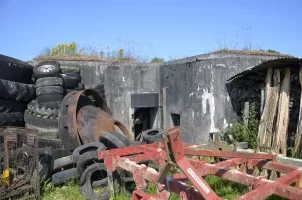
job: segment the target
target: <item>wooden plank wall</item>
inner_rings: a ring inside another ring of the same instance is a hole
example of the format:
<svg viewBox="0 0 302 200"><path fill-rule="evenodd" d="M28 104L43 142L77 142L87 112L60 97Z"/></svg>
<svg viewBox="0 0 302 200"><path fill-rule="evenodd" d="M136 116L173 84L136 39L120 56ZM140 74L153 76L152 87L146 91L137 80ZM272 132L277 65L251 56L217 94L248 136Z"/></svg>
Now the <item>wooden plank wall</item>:
<svg viewBox="0 0 302 200"><path fill-rule="evenodd" d="M287 151L287 134L289 119L289 108L290 96L291 74L291 69L287 68L284 70L283 77L281 78L281 73L279 69L273 69L271 66L267 71L266 79L265 96L265 103L263 111L261 117L258 134L259 147L260 151L265 152L269 152L271 151L285 155ZM280 83L282 78L282 83L280 88Z"/></svg>

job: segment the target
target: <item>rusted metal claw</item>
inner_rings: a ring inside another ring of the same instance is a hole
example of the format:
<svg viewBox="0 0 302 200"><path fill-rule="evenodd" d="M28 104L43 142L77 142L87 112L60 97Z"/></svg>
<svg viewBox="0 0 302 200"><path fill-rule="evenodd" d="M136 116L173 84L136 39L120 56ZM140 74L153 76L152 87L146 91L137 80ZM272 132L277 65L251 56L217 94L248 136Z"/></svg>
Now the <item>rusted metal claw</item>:
<svg viewBox="0 0 302 200"><path fill-rule="evenodd" d="M81 139L84 143L88 142L92 142L99 141L100 138L103 132L108 132L117 131L114 126L117 126L123 133L126 137L131 138L130 132L128 130L120 121L116 120L110 115L104 111L100 109L93 106L85 106L80 109L77 115L77 119L79 135Z"/></svg>
<svg viewBox="0 0 302 200"><path fill-rule="evenodd" d="M227 180L248 186L251 189L247 193L237 198L237 200L259 200L264 199L273 194L289 199L302 199L302 190L299 189L302 175L302 169L296 166L280 163L276 159L276 155L271 154L253 153L228 152L200 149L196 146L189 145L181 142L181 132L179 128L173 127L165 132L162 143L140 145L117 149L107 150L98 152L99 159L104 161L108 171L112 173L114 170L121 169L132 173L137 189L133 191L132 199L136 200L143 199L154 199L167 200L169 196L167 192L172 192L180 195L180 199L188 200L195 199L204 199L209 200L222 198L217 195L205 181L204 177L208 175L214 175ZM194 160L187 157L192 155L220 157L226 159L214 164L210 164L204 161ZM160 173L154 169L145 165L139 163L143 161L153 161L163 159L166 164ZM277 174L270 173L273 177L274 181L257 175L253 175L253 169L263 172L268 171L274 171L280 173L284 173L284 175L278 178ZM154 195L146 194L143 190L146 186L146 181L157 184L158 194ZM168 170L172 165L181 170L181 173L172 176L168 176ZM191 181L192 185L185 183L186 179ZM296 187L290 185L296 182ZM236 169L237 165L241 167Z"/></svg>
<svg viewBox="0 0 302 200"><path fill-rule="evenodd" d="M74 149L82 144L78 134L77 115L78 111L83 107L87 105L95 105L93 106L106 110L109 114L110 112L109 108L105 105L103 100L97 92L91 89L81 90L83 91L72 92L67 94L62 101L60 108L59 117L58 116L59 124L59 136L65 149L69 151L73 151ZM90 100L94 98L94 103Z"/></svg>

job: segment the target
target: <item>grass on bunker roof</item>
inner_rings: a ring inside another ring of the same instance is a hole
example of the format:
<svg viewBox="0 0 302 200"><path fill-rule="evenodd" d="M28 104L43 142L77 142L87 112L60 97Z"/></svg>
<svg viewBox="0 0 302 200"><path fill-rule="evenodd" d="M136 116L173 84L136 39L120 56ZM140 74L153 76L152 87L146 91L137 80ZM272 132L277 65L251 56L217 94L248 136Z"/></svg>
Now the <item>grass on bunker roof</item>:
<svg viewBox="0 0 302 200"><path fill-rule="evenodd" d="M48 183L43 186L41 194L43 200L54 200L52 199L59 200L87 200L87 198L81 195L76 180L71 180L67 182L63 186L55 187ZM247 186L236 183L222 179L213 175L208 175L205 179L207 182L216 193L219 196L225 199L229 200L233 200L249 191ZM147 193L152 194L156 194L156 184L148 184L148 188L146 189ZM127 195L120 194L116 194L115 199L118 200L128 200L132 199L131 196ZM274 195L266 199L268 200L283 200L285 199ZM173 193L171 193L169 200L178 200L179 196ZM191 184L188 180L186 184Z"/></svg>

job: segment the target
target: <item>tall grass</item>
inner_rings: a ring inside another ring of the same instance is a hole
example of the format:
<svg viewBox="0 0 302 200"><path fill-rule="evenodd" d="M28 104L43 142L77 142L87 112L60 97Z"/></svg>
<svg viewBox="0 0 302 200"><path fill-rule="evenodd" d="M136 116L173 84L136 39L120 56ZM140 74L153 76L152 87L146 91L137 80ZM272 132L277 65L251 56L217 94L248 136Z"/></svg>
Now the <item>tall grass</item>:
<svg viewBox="0 0 302 200"><path fill-rule="evenodd" d="M113 49L109 47L98 46L94 46L73 42L68 44L59 44L53 47L48 47L43 50L39 56L34 59L40 60L44 59L57 58L75 60L86 60L109 61L132 62L137 62L148 63L146 62L155 63L159 63L164 62L163 58L156 57L156 56L150 59L149 56L135 55L134 47L120 48ZM142 47L138 48L141 52Z"/></svg>
<svg viewBox="0 0 302 200"><path fill-rule="evenodd" d="M75 43L77 42L73 42L69 44L59 44L52 48L47 47L44 50L38 57L38 58L49 57L58 57L79 58L83 58L97 60L101 60L108 61L106 60L115 61L136 61L137 59L132 55L130 50L128 49L121 49L113 50L101 48L94 47L87 45L82 45Z"/></svg>

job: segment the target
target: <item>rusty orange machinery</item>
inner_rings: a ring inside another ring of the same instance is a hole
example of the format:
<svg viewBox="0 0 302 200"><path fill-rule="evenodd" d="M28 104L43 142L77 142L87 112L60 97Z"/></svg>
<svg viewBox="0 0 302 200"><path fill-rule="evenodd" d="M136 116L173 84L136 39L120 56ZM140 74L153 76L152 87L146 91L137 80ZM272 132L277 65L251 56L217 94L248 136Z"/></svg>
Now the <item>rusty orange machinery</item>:
<svg viewBox="0 0 302 200"><path fill-rule="evenodd" d="M227 180L239 183L250 187L250 191L236 199L247 199L261 200L273 194L290 199L302 199L302 189L290 186L292 183L297 182L301 179L302 170L297 167L276 162L276 155L270 154L254 153L254 154L235 152L228 152L198 149L191 144L181 142L181 132L179 127L173 127L165 132L163 136L163 141L159 143L128 147L103 151L98 151L98 158L104 161L107 168L107 172L112 198L114 193L112 178L112 173L119 168L133 173L133 177L137 188L132 195L132 199L136 200L147 199L153 199L164 200L169 198L171 192L179 194L180 198L184 200L193 199L198 199L217 200L222 198L217 195L202 177L212 174ZM256 177L251 174L254 166L265 169L280 172L286 174L273 181L262 177ZM187 157L188 155L221 157L227 160L214 164L210 164L204 161L194 160ZM143 191L147 186L147 182L151 182L157 185L159 194L148 194ZM160 173L154 169L142 164L137 164L146 161L153 161L157 161L161 168ZM167 176L168 171L172 166L176 166L183 172L172 176ZM230 169L241 164L240 170ZM185 184L185 180L190 180L192 185Z"/></svg>

